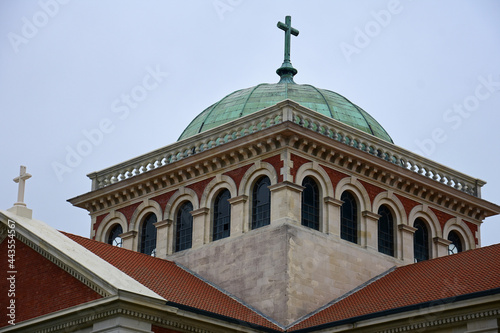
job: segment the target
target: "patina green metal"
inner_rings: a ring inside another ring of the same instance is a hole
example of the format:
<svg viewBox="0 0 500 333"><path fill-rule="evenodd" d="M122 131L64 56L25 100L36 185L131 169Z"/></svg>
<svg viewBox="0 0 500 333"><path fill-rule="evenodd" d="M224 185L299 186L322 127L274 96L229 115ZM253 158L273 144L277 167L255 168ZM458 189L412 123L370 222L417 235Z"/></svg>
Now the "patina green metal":
<svg viewBox="0 0 500 333"><path fill-rule="evenodd" d="M318 88L305 84L278 83L274 84L260 84L256 86L236 91L228 95L199 114L184 131L178 140L181 140L210 129L224 124L274 105L286 99L292 100L308 108L389 142L393 142L390 136L378 122L365 111L341 95L332 91Z"/></svg>
<svg viewBox="0 0 500 333"><path fill-rule="evenodd" d="M228 95L202 112L188 125L179 138L181 140L232 121L274 105L284 100L289 99L294 101L301 105L389 142L393 142L390 136L380 124L365 111L342 96L332 91L318 88L311 85L297 84L292 80L297 71L290 62L290 43L291 35L298 36L299 31L291 26L291 16L286 16L285 23L278 22L277 27L285 31L285 48L283 65L276 71L281 80L275 84L260 84L256 86L236 91Z"/></svg>
<svg viewBox="0 0 500 333"><path fill-rule="evenodd" d="M280 77L279 83L294 83L293 76L297 74L298 71L292 66L290 59L290 55L291 35L297 36L299 35L299 31L291 26L291 16L285 16L285 23L279 22L277 23L277 27L285 32L284 55L284 59L283 63L280 68L278 68L276 72Z"/></svg>

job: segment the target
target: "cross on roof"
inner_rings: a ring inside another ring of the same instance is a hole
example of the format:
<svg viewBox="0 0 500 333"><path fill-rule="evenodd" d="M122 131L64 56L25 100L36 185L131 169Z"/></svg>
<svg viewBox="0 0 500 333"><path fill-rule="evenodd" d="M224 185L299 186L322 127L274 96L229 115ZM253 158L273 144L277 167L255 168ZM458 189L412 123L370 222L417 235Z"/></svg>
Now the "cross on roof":
<svg viewBox="0 0 500 333"><path fill-rule="evenodd" d="M14 206L27 206L24 202L25 182L25 181L31 177L31 174L27 173L26 170L26 166L21 166L20 169L20 174L18 177L14 178L14 182L19 183L18 192L18 199Z"/></svg>
<svg viewBox="0 0 500 333"><path fill-rule="evenodd" d="M294 83L293 78L297 71L292 65L290 61L290 53L291 35L298 36L299 31L291 26L291 16L286 16L285 23L279 22L277 23L277 27L285 32L284 62L281 66L276 72L281 78L279 83Z"/></svg>
<svg viewBox="0 0 500 333"><path fill-rule="evenodd" d="M291 16L286 16L285 20L285 24L280 21L277 23L277 27L284 31L285 31L285 41L284 60L286 62L290 62L290 47L291 35L298 36L299 32L299 31L291 26Z"/></svg>

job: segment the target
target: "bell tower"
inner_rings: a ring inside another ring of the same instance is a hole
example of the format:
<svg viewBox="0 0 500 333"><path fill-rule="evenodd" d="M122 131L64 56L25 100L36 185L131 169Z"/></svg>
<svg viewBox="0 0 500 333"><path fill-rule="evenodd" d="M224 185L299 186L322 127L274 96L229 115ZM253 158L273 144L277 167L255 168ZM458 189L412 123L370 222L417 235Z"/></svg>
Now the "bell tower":
<svg viewBox="0 0 500 333"><path fill-rule="evenodd" d="M298 72L290 63L290 35L297 36L299 32L291 26L290 16L277 26L285 32L285 60L277 72L281 80L274 84L263 84L236 91L201 112L184 131L177 142L89 175L92 181L92 191L69 200L73 205L87 209L92 217L92 238L174 261L237 297L282 325L288 325L318 308L389 272L392 268L481 246L479 227L484 218L499 213L499 207L482 199L480 189L485 183L396 146L389 135L371 115L342 96L332 91L295 83L292 77Z"/></svg>

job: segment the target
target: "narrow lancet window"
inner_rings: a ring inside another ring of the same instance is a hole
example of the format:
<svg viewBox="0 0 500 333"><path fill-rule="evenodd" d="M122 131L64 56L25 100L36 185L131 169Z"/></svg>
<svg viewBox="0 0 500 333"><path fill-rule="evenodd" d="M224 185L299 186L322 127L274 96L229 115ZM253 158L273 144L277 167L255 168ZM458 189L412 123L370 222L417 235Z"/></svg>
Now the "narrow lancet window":
<svg viewBox="0 0 500 333"><path fill-rule="evenodd" d="M301 224L310 228L317 230L319 230L320 224L320 209L319 188L315 180L311 177L305 177L302 183L304 189L302 193L302 209Z"/></svg>
<svg viewBox="0 0 500 333"><path fill-rule="evenodd" d="M358 211L356 199L354 197L350 192L346 191L341 194L341 201L343 201L341 208L341 238L350 242L357 243L358 241Z"/></svg>
<svg viewBox="0 0 500 333"><path fill-rule="evenodd" d="M229 201L230 197L231 198L229 190L226 189L220 192L217 196L214 203L213 229L213 235L212 240L216 240L228 237L230 236L230 227L231 207Z"/></svg>
<svg viewBox="0 0 500 333"><path fill-rule="evenodd" d="M252 198L252 221L251 228L254 229L270 224L270 210L271 194L269 189L270 183L270 179L266 176L259 179L255 184L253 189Z"/></svg>
<svg viewBox="0 0 500 333"><path fill-rule="evenodd" d="M193 217L191 213L193 210L193 205L189 202L184 202L180 207L177 213L176 224L176 229L175 250L176 252L191 248L192 246L192 233Z"/></svg>

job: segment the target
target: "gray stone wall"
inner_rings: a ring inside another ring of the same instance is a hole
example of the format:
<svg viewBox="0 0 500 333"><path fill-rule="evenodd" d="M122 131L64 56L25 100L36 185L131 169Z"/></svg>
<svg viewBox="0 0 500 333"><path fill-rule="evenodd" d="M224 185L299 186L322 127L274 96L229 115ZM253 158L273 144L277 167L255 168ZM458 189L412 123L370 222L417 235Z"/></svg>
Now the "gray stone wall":
<svg viewBox="0 0 500 333"><path fill-rule="evenodd" d="M184 251L168 257L231 293L266 315L285 325L289 324L321 306L346 293L396 265L403 263L395 258L374 252L355 244L348 243L333 235L326 234L295 224L284 223L279 225L271 225L247 232L238 237L223 239L205 245L201 248Z"/></svg>

